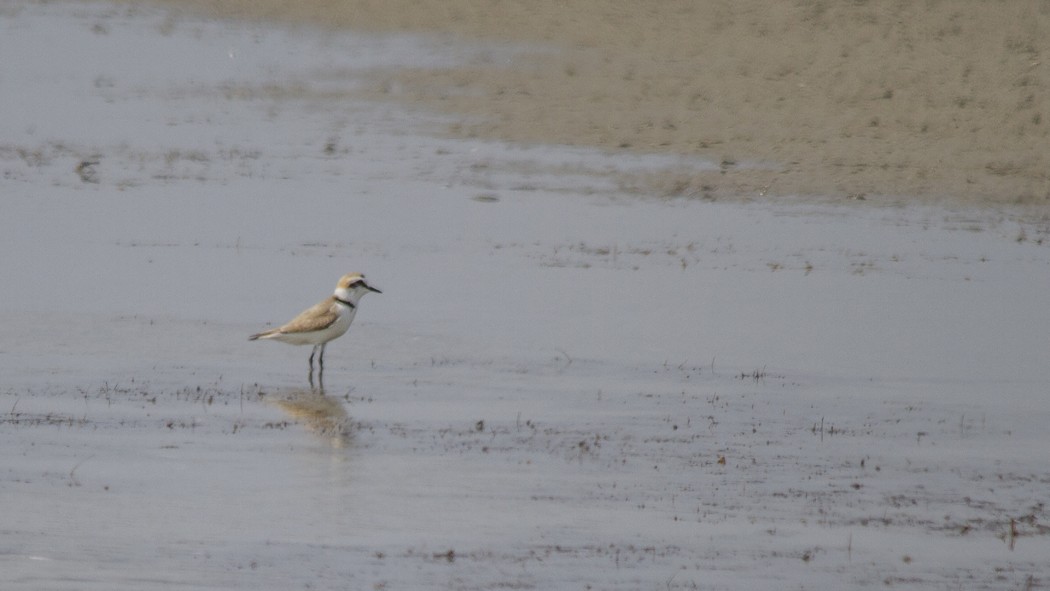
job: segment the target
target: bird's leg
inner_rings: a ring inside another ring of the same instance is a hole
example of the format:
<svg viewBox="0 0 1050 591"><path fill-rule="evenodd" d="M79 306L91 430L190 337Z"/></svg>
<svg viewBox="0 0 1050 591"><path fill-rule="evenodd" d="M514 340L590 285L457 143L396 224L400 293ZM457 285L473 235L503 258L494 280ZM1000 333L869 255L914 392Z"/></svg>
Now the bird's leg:
<svg viewBox="0 0 1050 591"><path fill-rule="evenodd" d="M320 346L319 365L320 373L324 374L323 373L324 366L323 363L323 356L325 351L326 343L322 343Z"/></svg>
<svg viewBox="0 0 1050 591"><path fill-rule="evenodd" d="M311 373L312 373L313 367L313 363L315 355L318 349L318 345L315 345L312 349L311 354L309 358L309 364Z"/></svg>
<svg viewBox="0 0 1050 591"><path fill-rule="evenodd" d="M313 377L313 367L311 363L311 365L308 374L308 382L312 391L315 389Z"/></svg>

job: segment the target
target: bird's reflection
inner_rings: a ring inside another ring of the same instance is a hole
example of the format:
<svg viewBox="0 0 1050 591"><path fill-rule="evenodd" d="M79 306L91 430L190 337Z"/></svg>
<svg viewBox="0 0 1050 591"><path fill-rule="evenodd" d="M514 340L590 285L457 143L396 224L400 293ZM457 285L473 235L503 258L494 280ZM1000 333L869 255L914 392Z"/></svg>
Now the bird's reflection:
<svg viewBox="0 0 1050 591"><path fill-rule="evenodd" d="M319 381L319 386L315 388L311 378L309 388L290 388L276 391L268 396L269 400L280 408L297 422L304 425L308 430L325 439L334 447L344 447L352 438L351 420L344 405L340 400L325 393L323 381Z"/></svg>

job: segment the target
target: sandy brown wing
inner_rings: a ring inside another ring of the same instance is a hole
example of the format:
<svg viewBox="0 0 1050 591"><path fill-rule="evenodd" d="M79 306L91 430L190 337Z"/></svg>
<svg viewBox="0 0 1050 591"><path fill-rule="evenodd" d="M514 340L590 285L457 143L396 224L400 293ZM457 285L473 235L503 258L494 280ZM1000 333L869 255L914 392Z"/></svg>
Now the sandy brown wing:
<svg viewBox="0 0 1050 591"><path fill-rule="evenodd" d="M325 329L334 323L338 318L338 307L331 297L306 310L284 325L280 327L279 331L284 334L311 332Z"/></svg>

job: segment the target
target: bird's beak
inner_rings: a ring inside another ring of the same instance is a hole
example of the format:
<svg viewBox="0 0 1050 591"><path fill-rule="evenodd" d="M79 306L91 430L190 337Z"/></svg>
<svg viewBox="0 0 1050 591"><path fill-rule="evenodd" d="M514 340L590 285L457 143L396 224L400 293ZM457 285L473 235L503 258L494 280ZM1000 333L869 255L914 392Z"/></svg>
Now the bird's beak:
<svg viewBox="0 0 1050 591"><path fill-rule="evenodd" d="M381 293L383 292L378 289L374 288L364 283L364 287L370 291L373 292L377 293Z"/></svg>

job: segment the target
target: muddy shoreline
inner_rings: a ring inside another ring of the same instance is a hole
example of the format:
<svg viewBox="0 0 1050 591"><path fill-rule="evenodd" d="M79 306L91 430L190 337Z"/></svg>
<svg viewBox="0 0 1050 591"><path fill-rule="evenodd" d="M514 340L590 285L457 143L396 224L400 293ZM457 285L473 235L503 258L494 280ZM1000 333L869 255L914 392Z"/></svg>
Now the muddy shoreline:
<svg viewBox="0 0 1050 591"><path fill-rule="evenodd" d="M915 5L884 2L694 2L682 0L653 6L608 1L477 4L468 0L370 2L318 0L296 2L227 0L219 3L175 0L163 4L222 18L259 19L385 32L402 31L448 34L459 38L533 43L558 48L508 61L478 62L461 67L377 72L365 94L384 96L463 117L447 129L456 136L595 147L607 150L694 155L724 164L719 171L670 170L658 175L625 179L624 184L649 194L716 199L791 195L974 205L1027 205L1042 210L1050 201L1050 102L1050 71L1044 57L1050 49L1050 6L1022 2L988 3L973 0Z"/></svg>
<svg viewBox="0 0 1050 591"><path fill-rule="evenodd" d="M498 64L516 47L415 35L324 34L315 29L175 16L153 6L75 2L5 4L0 74L0 190L5 195L0 227L0 320L0 489L5 504L0 539L0 588L122 591L343 589L774 590L786 588L1027 589L1049 579L1050 511L1044 501L1050 478L1050 366L1046 362L1049 225L966 208L848 205L643 198L619 186L678 167L707 167L727 179L750 165L743 154L720 160L462 139L435 132L457 117L357 95L361 74L459 63ZM336 279L348 271L363 271L383 293L363 300L350 332L327 347L324 380L308 372L309 349L249 341L247 336L329 294Z"/></svg>

